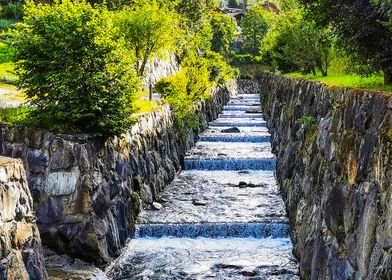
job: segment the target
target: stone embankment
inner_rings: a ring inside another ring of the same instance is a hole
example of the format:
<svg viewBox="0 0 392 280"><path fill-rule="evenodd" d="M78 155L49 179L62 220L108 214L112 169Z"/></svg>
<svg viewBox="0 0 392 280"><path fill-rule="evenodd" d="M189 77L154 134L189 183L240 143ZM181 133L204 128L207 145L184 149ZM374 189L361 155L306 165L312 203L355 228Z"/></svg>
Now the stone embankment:
<svg viewBox="0 0 392 280"><path fill-rule="evenodd" d="M158 198L159 193L174 177L181 166L186 150L196 139L199 132L206 128L208 122L216 118L224 105L228 102L231 90L229 86L215 91L210 99L198 103L195 108L200 124L199 128L194 130L186 140L181 139L179 132L173 122L169 107L140 116L137 123L121 137L115 137L104 141L87 135L64 135L28 128L13 128L2 125L0 139L0 155L16 158L21 158L26 169L29 186L34 200L34 208L38 218L37 223L44 243L57 251L85 259L100 264L104 264L116 256L126 240L133 232L135 219L141 207L151 207Z"/></svg>
<svg viewBox="0 0 392 280"><path fill-rule="evenodd" d="M41 280L47 279L47 275L44 263L40 237L36 223L36 219L33 210L33 201L27 183L26 175L21 160L0 157L0 280L11 280L15 279L24 280L32 279Z"/></svg>
<svg viewBox="0 0 392 280"><path fill-rule="evenodd" d="M293 231L294 250L300 261L300 271L303 279L392 279L392 94L340 88L330 88L320 83L270 75L264 75L259 79L264 97L264 107L272 137L273 152L277 155L277 177L284 195Z"/></svg>

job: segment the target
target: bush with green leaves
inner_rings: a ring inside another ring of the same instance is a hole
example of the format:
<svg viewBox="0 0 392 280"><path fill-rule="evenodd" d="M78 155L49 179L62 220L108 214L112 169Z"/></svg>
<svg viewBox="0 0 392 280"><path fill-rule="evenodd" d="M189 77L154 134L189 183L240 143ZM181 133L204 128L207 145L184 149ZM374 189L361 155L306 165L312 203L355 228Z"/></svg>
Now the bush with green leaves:
<svg viewBox="0 0 392 280"><path fill-rule="evenodd" d="M211 23L213 35L211 43L211 48L212 50L221 54L226 57L230 54L230 45L234 42L236 33L236 22L234 18L228 15L222 14L223 13L214 12L212 16Z"/></svg>
<svg viewBox="0 0 392 280"><path fill-rule="evenodd" d="M292 8L292 9L284 11L275 17L274 21L260 45L260 53L263 61L274 68L286 73L298 71L305 73L313 73L315 76L317 69L325 76L327 75L331 57L331 49L334 38L329 28L319 28L314 21L304 19L302 9Z"/></svg>
<svg viewBox="0 0 392 280"><path fill-rule="evenodd" d="M20 85L25 91L33 109L30 115L40 126L60 131L87 132L105 136L121 133L131 125L131 108L132 94L136 91L137 81L132 66L133 60L119 40L116 40L116 29L113 24L113 15L104 7L93 8L89 3L63 0L61 4L50 5L27 2L24 11L25 15L23 23L17 24L14 34L15 57Z"/></svg>
<svg viewBox="0 0 392 280"><path fill-rule="evenodd" d="M199 56L194 53L183 60L181 64L181 70L171 77L161 79L155 86L154 90L162 94L163 99L171 106L175 120L180 132L185 135L192 129L198 126L197 118L194 114L194 106L195 102L208 98L212 87L222 85L234 76L234 71L224 60L222 56L209 50L204 56Z"/></svg>
<svg viewBox="0 0 392 280"><path fill-rule="evenodd" d="M13 3L11 2L1 7L0 16L1 17L5 19L16 21L21 20L23 15L22 6L22 2L17 2Z"/></svg>

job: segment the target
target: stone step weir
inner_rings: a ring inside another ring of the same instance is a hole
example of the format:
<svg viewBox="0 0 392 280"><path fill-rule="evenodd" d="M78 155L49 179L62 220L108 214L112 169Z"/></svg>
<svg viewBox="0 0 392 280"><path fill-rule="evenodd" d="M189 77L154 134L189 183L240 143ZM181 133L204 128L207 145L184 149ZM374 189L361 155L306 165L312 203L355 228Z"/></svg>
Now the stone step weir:
<svg viewBox="0 0 392 280"><path fill-rule="evenodd" d="M139 214L134 238L109 273L113 279L203 279L251 279L298 279L297 263L291 251L290 229L283 202L274 176L275 158L271 151L270 136L260 109L260 98L256 93L233 96L216 121L211 122L209 128L200 136L197 144L186 155L184 162L184 169L171 184L162 191L150 210L143 211Z"/></svg>
<svg viewBox="0 0 392 280"><path fill-rule="evenodd" d="M286 223L212 223L188 224L138 224L136 228L135 238L147 238L145 237L154 238L170 237L183 238L197 238L201 237L208 238L258 238L258 239L270 237L271 238L289 238L289 225Z"/></svg>

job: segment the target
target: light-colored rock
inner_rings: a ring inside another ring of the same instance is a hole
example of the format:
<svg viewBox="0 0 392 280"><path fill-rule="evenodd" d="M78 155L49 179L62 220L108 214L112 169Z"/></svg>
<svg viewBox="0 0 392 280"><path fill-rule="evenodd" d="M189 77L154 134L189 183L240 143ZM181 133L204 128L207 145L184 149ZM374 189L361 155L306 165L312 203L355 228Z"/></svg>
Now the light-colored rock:
<svg viewBox="0 0 392 280"><path fill-rule="evenodd" d="M0 280L12 280L47 279L47 274L44 265L40 236L38 230L35 220L34 212L32 210L32 200L21 161L15 159L0 157L0 172L1 176L0 185Z"/></svg>

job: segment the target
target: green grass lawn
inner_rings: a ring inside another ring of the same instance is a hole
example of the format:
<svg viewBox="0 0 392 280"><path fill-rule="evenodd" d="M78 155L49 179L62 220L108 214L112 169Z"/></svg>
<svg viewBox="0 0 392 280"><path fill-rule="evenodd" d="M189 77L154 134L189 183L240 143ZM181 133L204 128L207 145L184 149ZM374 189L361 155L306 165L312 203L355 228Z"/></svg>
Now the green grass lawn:
<svg viewBox="0 0 392 280"><path fill-rule="evenodd" d="M298 73L291 73L286 75L290 77L302 78L319 81L329 86L336 86L349 87L363 89L367 89L383 91L392 93L392 85L384 85L383 79L383 75L364 76L352 74L348 75L336 75L332 74L326 77L322 77L320 73L315 76L313 75L305 75Z"/></svg>
<svg viewBox="0 0 392 280"><path fill-rule="evenodd" d="M134 114L139 114L153 111L158 109L161 108L161 104L160 106L157 101L154 100L150 101L148 99L148 92L140 92L135 98L133 102L134 112Z"/></svg>
<svg viewBox="0 0 392 280"><path fill-rule="evenodd" d="M17 80L16 74L14 73L15 69L15 65L12 61L13 49L9 45L0 42L0 102L25 102L26 100L25 96L22 91L18 90L15 85Z"/></svg>

